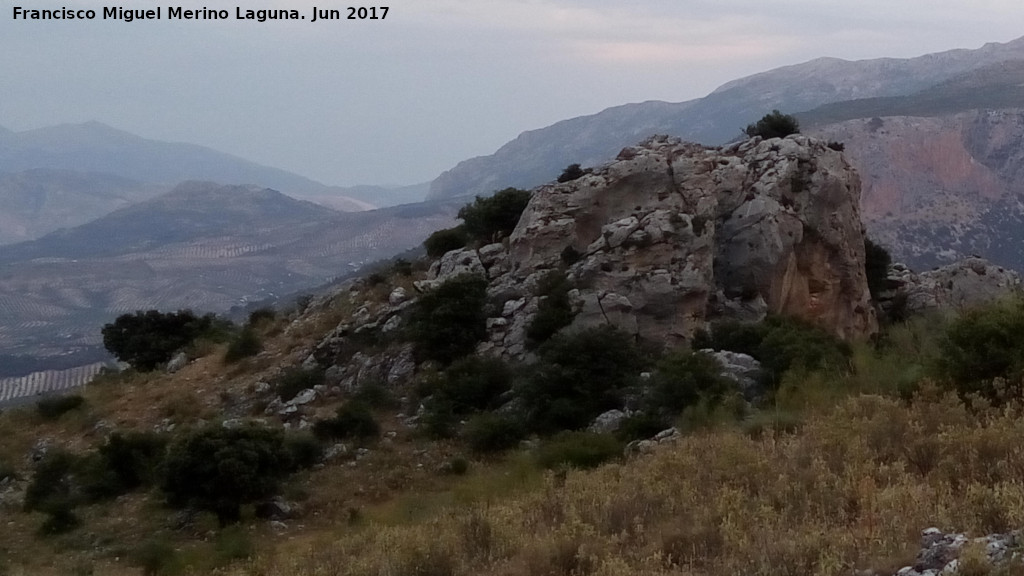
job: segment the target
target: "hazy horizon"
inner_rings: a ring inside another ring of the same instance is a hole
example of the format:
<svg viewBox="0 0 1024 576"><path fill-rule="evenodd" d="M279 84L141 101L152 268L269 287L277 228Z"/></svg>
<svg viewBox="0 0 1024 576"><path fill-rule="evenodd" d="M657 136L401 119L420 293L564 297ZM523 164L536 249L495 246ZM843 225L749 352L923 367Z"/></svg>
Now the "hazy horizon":
<svg viewBox="0 0 1024 576"><path fill-rule="evenodd" d="M334 185L406 185L428 181L466 158L490 154L520 133L622 104L652 100L679 102L705 96L721 84L744 76L821 57L852 59L904 57L1012 40L1024 32L1024 10L1007 2L974 2L969 9L956 2L873 2L832 6L806 0L769 3L653 0L641 6L625 6L606 0L446 0L391 2L385 20L300 21L243 21L232 19L177 21L165 19L168 6L203 7L191 1L170 5L147 1L124 6L137 9L163 7L162 20L95 20L45 21L15 20L10 11L0 17L0 76L8 80L0 107L0 125L17 132L61 124L97 121L148 139L197 144ZM305 15L318 8L345 8L295 0L269 0L263 8L293 8ZM95 0L71 0L66 7L103 9ZM56 7L23 4L24 10Z"/></svg>

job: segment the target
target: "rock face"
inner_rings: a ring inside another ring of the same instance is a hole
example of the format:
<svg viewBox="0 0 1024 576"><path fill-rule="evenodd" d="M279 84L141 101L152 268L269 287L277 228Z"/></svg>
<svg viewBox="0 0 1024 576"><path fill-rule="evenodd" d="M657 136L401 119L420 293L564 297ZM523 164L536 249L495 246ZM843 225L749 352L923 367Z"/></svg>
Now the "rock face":
<svg viewBox="0 0 1024 576"><path fill-rule="evenodd" d="M901 263L892 265L887 279L890 289L881 299L882 309L887 311L900 299L906 313L917 313L932 310L957 311L1011 295L1022 288L1021 278L1016 272L993 264L981 258L968 258L927 272L915 273Z"/></svg>
<svg viewBox="0 0 1024 576"><path fill-rule="evenodd" d="M502 347L516 355L522 342L522 330L537 309L538 298L531 293L542 275L562 267L577 289L570 294L578 311L570 331L608 322L648 340L676 347L712 318L758 320L770 311L803 317L847 339L867 335L877 328L864 273L864 253L859 208L860 180L841 154L820 141L799 135L762 141L756 138L721 150L659 136L621 151L617 160L576 180L537 188L511 237L505 258L488 253L486 275L492 278L489 292L505 318L486 347ZM492 274L493 267L509 271Z"/></svg>

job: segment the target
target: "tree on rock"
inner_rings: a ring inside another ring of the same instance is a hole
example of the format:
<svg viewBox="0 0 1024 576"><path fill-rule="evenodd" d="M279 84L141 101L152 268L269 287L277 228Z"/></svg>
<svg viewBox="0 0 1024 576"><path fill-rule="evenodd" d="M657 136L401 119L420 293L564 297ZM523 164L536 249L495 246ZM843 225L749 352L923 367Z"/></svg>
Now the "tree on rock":
<svg viewBox="0 0 1024 576"><path fill-rule="evenodd" d="M748 137L760 136L765 139L774 138L783 138L792 134L796 134L800 132L798 121L794 116L782 113L778 110L773 110L772 113L766 115L757 122L747 126L745 132Z"/></svg>

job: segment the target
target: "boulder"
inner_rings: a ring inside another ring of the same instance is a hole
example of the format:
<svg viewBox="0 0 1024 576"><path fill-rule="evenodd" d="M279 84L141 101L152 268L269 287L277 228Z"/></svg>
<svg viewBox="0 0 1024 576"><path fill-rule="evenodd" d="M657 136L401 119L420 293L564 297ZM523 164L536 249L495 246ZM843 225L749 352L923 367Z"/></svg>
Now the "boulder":
<svg viewBox="0 0 1024 576"><path fill-rule="evenodd" d="M174 373L182 369L187 365L189 360L188 355L184 352L179 352L172 357L172 359L166 364L166 373Z"/></svg>
<svg viewBox="0 0 1024 576"><path fill-rule="evenodd" d="M887 279L889 289L880 297L882 309L888 312L899 306L903 307L902 312L914 314L930 310L957 311L1009 296L1021 290L1022 285L1020 275L1014 271L994 264L982 258L971 257L925 272L915 273L902 263L895 263L890 267Z"/></svg>

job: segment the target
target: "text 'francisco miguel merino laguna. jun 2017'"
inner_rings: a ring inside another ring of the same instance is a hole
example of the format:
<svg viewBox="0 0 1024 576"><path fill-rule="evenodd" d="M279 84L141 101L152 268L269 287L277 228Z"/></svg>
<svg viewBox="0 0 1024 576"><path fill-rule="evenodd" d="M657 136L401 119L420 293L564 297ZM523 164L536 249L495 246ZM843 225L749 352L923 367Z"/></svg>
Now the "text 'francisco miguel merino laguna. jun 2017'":
<svg viewBox="0 0 1024 576"><path fill-rule="evenodd" d="M385 20L389 10L388 6L365 6L328 9L313 7L304 13L296 9L253 9L238 7L232 9L213 9L209 8L189 9L171 6L141 9L113 6L96 9L76 9L64 7L53 9L41 9L13 6L13 19L27 21L52 20L120 20L126 22L150 20L239 20L261 22L284 20L306 20L313 22L328 20Z"/></svg>

